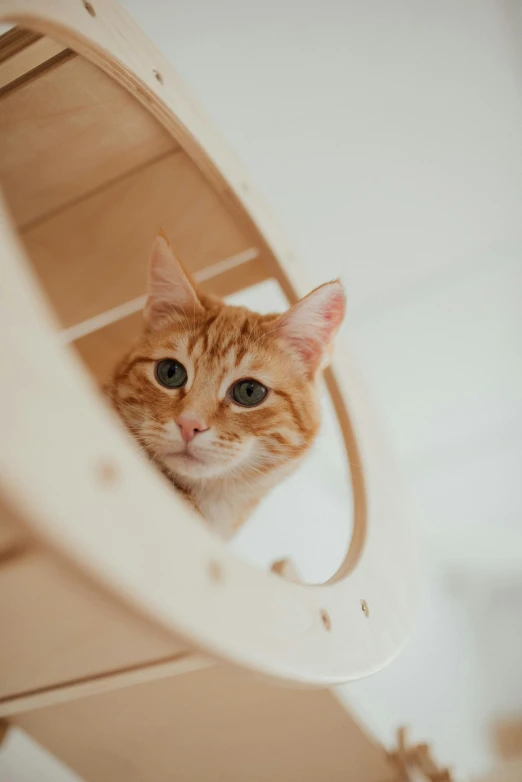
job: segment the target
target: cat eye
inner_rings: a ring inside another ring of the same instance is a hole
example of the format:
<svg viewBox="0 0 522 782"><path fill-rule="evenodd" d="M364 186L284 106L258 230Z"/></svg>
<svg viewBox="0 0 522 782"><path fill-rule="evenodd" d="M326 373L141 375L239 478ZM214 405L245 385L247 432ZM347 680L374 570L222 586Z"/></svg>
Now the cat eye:
<svg viewBox="0 0 522 782"><path fill-rule="evenodd" d="M184 366L176 360L170 359L164 359L156 363L155 373L156 378L162 386L173 389L183 387L187 381L187 372Z"/></svg>
<svg viewBox="0 0 522 782"><path fill-rule="evenodd" d="M252 407L261 403L265 398L268 392L268 389L258 381L250 379L245 379L237 382L232 389L232 396L235 402L241 406Z"/></svg>

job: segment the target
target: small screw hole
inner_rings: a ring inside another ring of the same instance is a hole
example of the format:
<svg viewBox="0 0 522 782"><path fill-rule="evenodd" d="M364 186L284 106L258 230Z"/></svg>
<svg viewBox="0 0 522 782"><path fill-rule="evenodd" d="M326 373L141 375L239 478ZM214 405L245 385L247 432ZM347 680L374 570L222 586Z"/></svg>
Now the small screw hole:
<svg viewBox="0 0 522 782"><path fill-rule="evenodd" d="M92 4L87 0L83 0L83 4L85 9L92 17L96 17L96 12Z"/></svg>
<svg viewBox="0 0 522 782"><path fill-rule="evenodd" d="M328 613L325 609L321 609L320 616L321 614L321 619L324 626L327 631L330 631L332 626L330 617Z"/></svg>
<svg viewBox="0 0 522 782"><path fill-rule="evenodd" d="M96 471L98 479L105 485L111 485L115 484L118 478L118 469L115 464L108 460L103 460L98 463Z"/></svg>
<svg viewBox="0 0 522 782"><path fill-rule="evenodd" d="M369 618L369 608L367 602L363 599L360 601L361 605L361 609L364 615L368 618Z"/></svg>
<svg viewBox="0 0 522 782"><path fill-rule="evenodd" d="M208 569L209 577L213 582L218 583L222 582L224 578L224 575L222 567L217 561L213 560L209 561Z"/></svg>
<svg viewBox="0 0 522 782"><path fill-rule="evenodd" d="M154 69L153 68L153 72L154 76L159 83L162 84L164 83L163 77L161 73L158 70Z"/></svg>

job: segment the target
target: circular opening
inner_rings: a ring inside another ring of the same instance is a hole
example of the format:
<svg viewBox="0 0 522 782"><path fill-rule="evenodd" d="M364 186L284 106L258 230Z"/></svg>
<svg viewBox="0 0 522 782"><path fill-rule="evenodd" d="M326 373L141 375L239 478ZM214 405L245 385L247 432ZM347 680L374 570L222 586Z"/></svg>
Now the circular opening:
<svg viewBox="0 0 522 782"><path fill-rule="evenodd" d="M215 189L202 176L203 165L195 163L159 121L123 87L91 62L76 54L59 62L40 63L36 79L29 73L4 87L0 100L6 121L0 129L0 180L14 221L42 288L52 303L62 329L61 338L76 350L98 384L106 383L121 357L131 348L142 331L146 270L149 253L158 225L162 225L178 255L204 291L225 297L228 302L262 313L285 310L290 304L259 255L259 236L227 211ZM290 560L297 581L321 584L353 567L361 550L364 533L364 497L354 439L346 435L354 477L352 490L343 437L350 425L332 377L328 373L321 392L323 426L311 453L294 473L268 492L261 490L262 501L229 543L239 555L268 571L275 561ZM96 470L104 484L115 484L118 470L107 465ZM78 123L87 141L79 147ZM242 490L242 476L236 476L234 489ZM155 79L163 84L163 74L152 68ZM94 6L85 0L84 7L94 17ZM39 91L51 98L38 100Z"/></svg>

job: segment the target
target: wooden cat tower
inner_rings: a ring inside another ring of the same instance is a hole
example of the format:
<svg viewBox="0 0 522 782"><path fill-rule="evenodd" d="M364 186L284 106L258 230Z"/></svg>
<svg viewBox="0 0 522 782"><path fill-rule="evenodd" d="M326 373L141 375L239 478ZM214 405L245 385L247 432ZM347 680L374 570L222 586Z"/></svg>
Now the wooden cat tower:
<svg viewBox="0 0 522 782"><path fill-rule="evenodd" d="M396 778L398 764L351 717L327 687L371 674L386 665L406 642L415 613L417 590L413 549L401 482L348 353L341 349L327 380L345 441L354 499L354 534L342 568L325 586L301 585L248 565L217 539L136 451L107 408L96 387L138 331L145 290L145 259L159 225L163 226L179 254L204 289L224 296L272 277L292 302L311 287L243 170L204 119L168 63L113 0L0 0L0 21L17 25L0 39L0 180L5 201L0 208L0 623L0 718L22 729L89 782L279 782L385 782Z"/></svg>

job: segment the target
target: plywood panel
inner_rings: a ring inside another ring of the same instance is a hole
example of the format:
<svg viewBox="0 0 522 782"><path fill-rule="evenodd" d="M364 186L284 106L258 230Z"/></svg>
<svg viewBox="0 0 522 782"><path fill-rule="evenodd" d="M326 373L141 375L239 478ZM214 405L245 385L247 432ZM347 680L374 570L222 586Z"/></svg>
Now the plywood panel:
<svg viewBox="0 0 522 782"><path fill-rule="evenodd" d="M102 383L108 380L117 362L130 348L139 335L143 326L142 313L137 312L92 333L76 341L74 345L80 356L96 379ZM203 291L221 296L227 296L244 288L262 281L267 278L267 269L262 260L257 258L201 283L200 287Z"/></svg>
<svg viewBox="0 0 522 782"><path fill-rule="evenodd" d="M133 616L114 602L96 592L64 570L42 553L33 549L20 558L0 568L0 626L4 630L0 647L0 699L10 696L172 656L182 652L186 647Z"/></svg>
<svg viewBox="0 0 522 782"><path fill-rule="evenodd" d="M117 363L131 347L134 341L138 338L143 326L143 317L141 312L137 312L89 335L73 343L80 356L96 379L101 383L108 381Z"/></svg>
<svg viewBox="0 0 522 782"><path fill-rule="evenodd" d="M309 691L277 688L222 666L216 666L36 711L15 718L15 722L73 769L87 782L182 782L348 782L386 782L394 778L383 749L369 737L328 691Z"/></svg>
<svg viewBox="0 0 522 782"><path fill-rule="evenodd" d="M112 180L176 147L175 142L156 120L126 91L95 66L80 57L75 57L43 73L16 90L8 93L0 99L0 180L16 222L22 226L36 220ZM41 39L20 53L19 57L28 57L33 47L51 43L48 39ZM5 68L15 61L12 57L5 64Z"/></svg>
<svg viewBox="0 0 522 782"><path fill-rule="evenodd" d="M25 232L23 238L39 278L50 297L62 324L67 327L145 293L146 270L151 244L159 228L163 227L182 259L192 272L245 250L251 246L239 230L213 190L209 187L193 162L181 151L177 151L129 175Z"/></svg>

